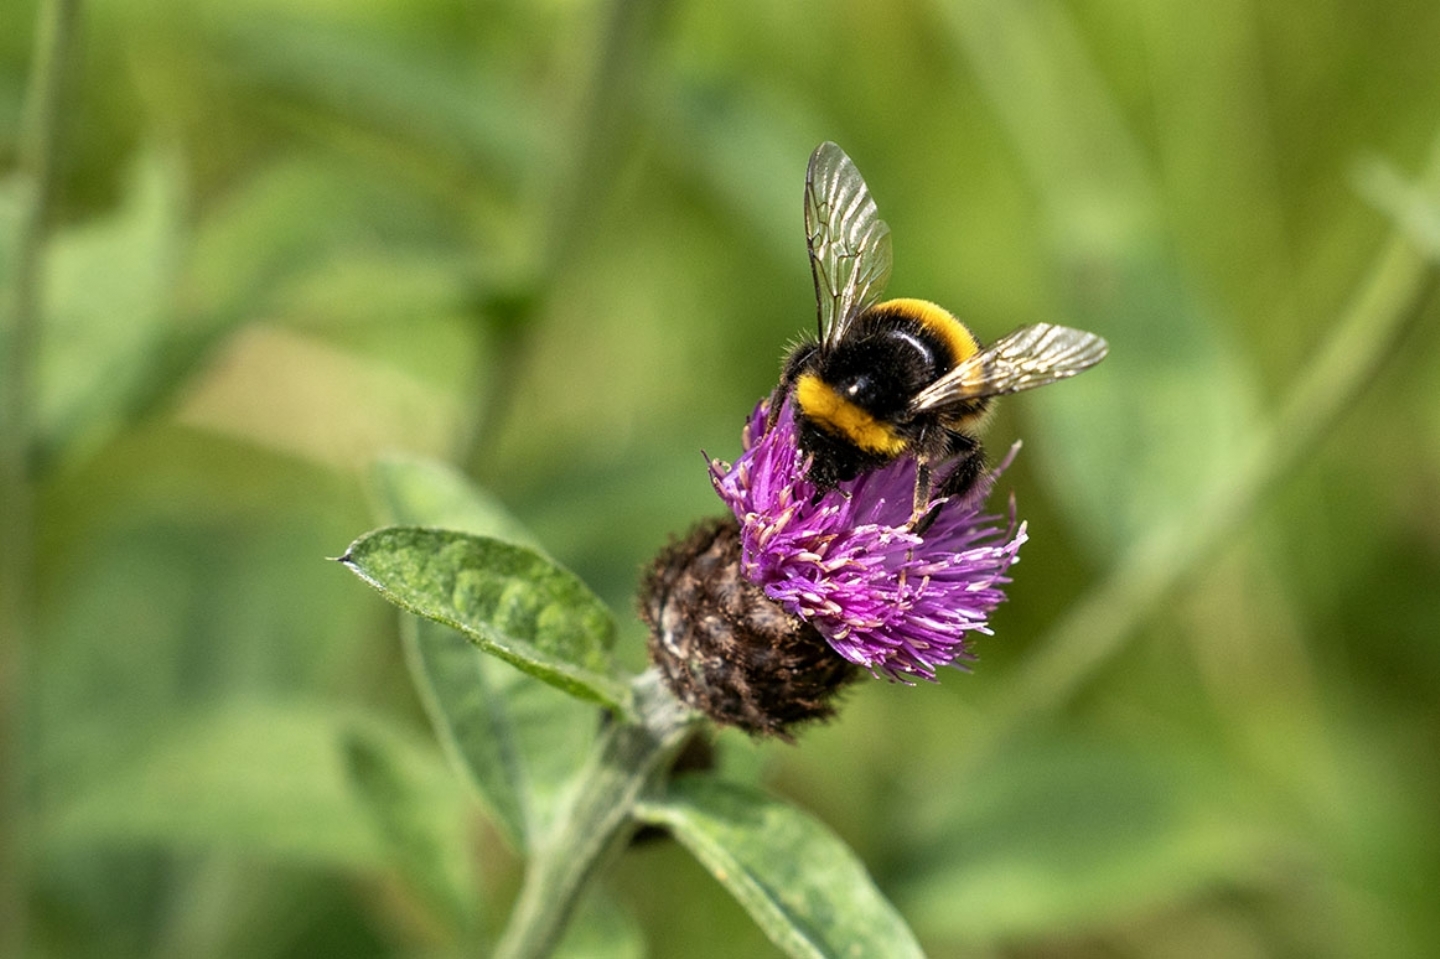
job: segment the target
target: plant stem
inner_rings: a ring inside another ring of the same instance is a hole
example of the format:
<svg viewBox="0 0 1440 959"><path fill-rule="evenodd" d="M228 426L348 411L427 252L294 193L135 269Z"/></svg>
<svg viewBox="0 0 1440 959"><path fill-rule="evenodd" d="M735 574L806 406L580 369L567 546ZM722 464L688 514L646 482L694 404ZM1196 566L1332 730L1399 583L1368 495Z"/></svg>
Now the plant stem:
<svg viewBox="0 0 1440 959"><path fill-rule="evenodd" d="M22 670L31 618L33 562L33 511L30 463L34 377L40 330L40 280L53 196L64 87L80 0L48 0L40 10L20 140L18 168L22 193L10 294L1 306L4 325L0 330L0 531L0 687L0 955L24 955L26 931L23 770L19 727L24 714Z"/></svg>
<svg viewBox="0 0 1440 959"><path fill-rule="evenodd" d="M606 730L563 807L556 816L551 831L535 849L508 924L494 954L495 959L539 959L551 953L588 884L613 855L623 848L637 826L633 814L635 805L658 776L662 775L695 728L695 715L671 696L652 669L636 679L634 686L638 722L616 721Z"/></svg>
<svg viewBox="0 0 1440 959"><path fill-rule="evenodd" d="M1051 630L1032 659L999 700L1004 704L987 744L992 747L1023 723L1054 711L1118 651L1185 578L1226 543L1231 542L1264 501L1267 494L1329 431L1365 390L1435 290L1440 249L1422 249L1402 228L1391 237L1330 337L1286 397L1272 424L1257 433L1228 477L1200 497L1194 509L1157 527L1129 550L1111 574ZM1423 185L1433 204L1440 184L1440 144L1438 140Z"/></svg>

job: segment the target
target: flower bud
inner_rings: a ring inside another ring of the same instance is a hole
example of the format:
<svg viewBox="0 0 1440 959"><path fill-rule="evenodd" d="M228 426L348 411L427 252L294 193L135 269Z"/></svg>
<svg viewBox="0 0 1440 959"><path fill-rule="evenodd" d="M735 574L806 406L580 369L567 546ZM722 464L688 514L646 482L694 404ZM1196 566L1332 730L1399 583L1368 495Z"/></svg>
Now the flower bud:
<svg viewBox="0 0 1440 959"><path fill-rule="evenodd" d="M833 694L857 676L857 667L837 654L814 627L785 610L742 574L740 526L733 518L702 521L684 538L663 550L649 571L639 593L640 614L650 628L649 655L678 699L720 724L736 726L755 736L773 735L790 740L792 727L834 715Z"/></svg>

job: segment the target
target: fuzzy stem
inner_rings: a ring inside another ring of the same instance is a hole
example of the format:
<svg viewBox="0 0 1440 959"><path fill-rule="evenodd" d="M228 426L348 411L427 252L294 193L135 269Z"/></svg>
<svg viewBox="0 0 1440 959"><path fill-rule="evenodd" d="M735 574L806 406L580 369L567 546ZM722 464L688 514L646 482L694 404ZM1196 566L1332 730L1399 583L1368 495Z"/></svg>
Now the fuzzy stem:
<svg viewBox="0 0 1440 959"><path fill-rule="evenodd" d="M23 192L10 293L0 305L0 493L0 655L0 955L17 956L25 954L26 924L23 777L20 725L24 712L22 670L31 621L34 531L30 459L36 359L40 335L40 282L54 189L64 87L80 5L79 0L49 0L40 9L19 145L18 172Z"/></svg>
<svg viewBox="0 0 1440 959"><path fill-rule="evenodd" d="M632 811L640 798L676 756L695 727L695 714L678 702L663 686L653 669L634 681L638 722L615 721L605 732L555 821L551 832L535 849L508 924L494 954L495 959L540 959L553 951L588 884L613 855L623 848L637 827Z"/></svg>

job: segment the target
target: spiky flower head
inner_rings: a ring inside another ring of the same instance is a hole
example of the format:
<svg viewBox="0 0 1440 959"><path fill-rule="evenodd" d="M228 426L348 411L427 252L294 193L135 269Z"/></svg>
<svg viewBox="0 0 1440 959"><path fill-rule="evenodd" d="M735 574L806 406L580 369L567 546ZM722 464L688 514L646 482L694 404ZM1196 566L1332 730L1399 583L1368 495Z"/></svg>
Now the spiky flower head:
<svg viewBox="0 0 1440 959"><path fill-rule="evenodd" d="M760 404L747 423L743 453L733 464L711 461L713 484L740 524L741 572L770 599L814 628L841 658L896 680L934 679L939 666L965 664L973 657L966 643L972 633L989 634L988 616L1006 598L1002 588L1026 538L1025 524L995 516L984 512L984 500L1006 460L959 501L944 502L935 521L921 537L910 530L916 463L906 456L822 494L806 477L808 458L797 443L794 419L788 401L771 429L767 429L766 403Z"/></svg>

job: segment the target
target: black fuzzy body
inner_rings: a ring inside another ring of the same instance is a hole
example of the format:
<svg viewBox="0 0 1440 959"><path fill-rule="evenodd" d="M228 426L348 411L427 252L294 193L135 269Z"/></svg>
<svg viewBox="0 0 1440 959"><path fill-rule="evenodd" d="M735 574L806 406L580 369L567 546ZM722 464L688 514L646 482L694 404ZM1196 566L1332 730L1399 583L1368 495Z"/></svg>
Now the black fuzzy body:
<svg viewBox="0 0 1440 959"><path fill-rule="evenodd" d="M880 424L900 448L898 452L877 449L862 436L811 418L795 404L799 446L813 458L808 478L825 491L907 454L921 462L921 476L917 476L916 510L929 501L929 467L954 458L955 466L939 485L938 495L951 496L967 493L983 472L984 458L976 432L988 408L988 400L978 399L940 411L913 412L911 406L915 396L958 365L957 336L940 325L945 322L956 324L976 350L979 346L959 322L935 306L935 314L923 319L901 301L892 301L873 307L855 319L841 339L832 345L810 342L794 348L786 363L776 401L790 394L801 377L811 374Z"/></svg>

